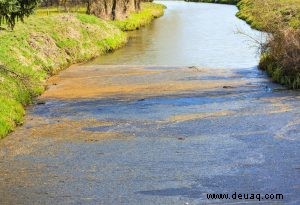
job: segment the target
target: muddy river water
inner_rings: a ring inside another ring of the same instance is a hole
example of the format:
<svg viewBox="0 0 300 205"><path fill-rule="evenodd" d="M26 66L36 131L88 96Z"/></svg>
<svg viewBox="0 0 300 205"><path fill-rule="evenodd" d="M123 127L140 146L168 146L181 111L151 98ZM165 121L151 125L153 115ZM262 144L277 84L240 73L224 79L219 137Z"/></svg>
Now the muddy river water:
<svg viewBox="0 0 300 205"><path fill-rule="evenodd" d="M156 1L168 6L164 16L158 19L151 25L139 30L130 33L131 39L126 47L104 57L100 57L91 62L91 64L138 65L158 65L181 66L199 66L213 68L247 68L256 66L258 61L257 46L246 37L237 33L240 31L253 37L258 40L263 40L264 35L259 32L252 29L243 21L235 17L237 10L236 6L227 5L199 3L187 3L183 1Z"/></svg>
<svg viewBox="0 0 300 205"><path fill-rule="evenodd" d="M28 108L24 125L0 142L0 204L127 204L131 205L154 204L186 205L191 204L286 204L296 205L300 203L300 91L291 91L273 83L260 71L256 68L257 63L256 48L249 46L246 38L235 34L235 29L239 28L260 38L260 33L252 30L242 21L238 20L234 15L237 10L234 6L166 1L167 9L165 15L148 27L131 33L132 38L127 46L113 53L98 58L86 64L73 66L48 80L49 89L39 98L40 104ZM207 193L220 193L229 194L230 199L207 199ZM249 194L248 200L231 197L235 194ZM283 194L283 199L275 198L275 194ZM249 200L251 194L255 194L255 199Z"/></svg>

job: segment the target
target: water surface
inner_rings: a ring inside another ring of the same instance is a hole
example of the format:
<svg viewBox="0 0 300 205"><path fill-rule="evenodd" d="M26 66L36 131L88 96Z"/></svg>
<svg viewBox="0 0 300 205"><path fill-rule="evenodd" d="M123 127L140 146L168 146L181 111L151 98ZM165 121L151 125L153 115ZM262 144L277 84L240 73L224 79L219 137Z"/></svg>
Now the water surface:
<svg viewBox="0 0 300 205"><path fill-rule="evenodd" d="M241 27L249 32L259 34L234 16L237 10L234 6L177 2L164 2L168 7L165 16L155 21L153 25L132 33L133 37L127 46L111 54L100 57L88 65L73 66L48 80L48 90L39 98L44 103L28 108L25 124L0 142L0 204L112 204L145 205L160 204L169 205L198 204L245 204L249 205L284 204L295 205L300 203L299 189L300 185L300 92L286 90L279 85L275 85L258 69L248 68L256 65L255 49L248 46L243 37L234 34L235 27ZM284 200L207 200L206 193L232 193L240 194L249 193L272 194L280 193L284 195ZM197 65L211 68L187 67L181 65ZM131 64L129 65L96 65L94 64ZM133 66L132 64L148 64L151 66ZM178 65L172 67L154 65ZM210 69L218 67L222 69Z"/></svg>
<svg viewBox="0 0 300 205"><path fill-rule="evenodd" d="M130 33L130 40L127 46L110 54L97 58L89 64L140 65L155 65L188 66L195 65L203 67L216 68L247 68L256 66L258 62L257 47L244 36L236 33L239 29L246 33L261 40L261 33L252 29L243 21L234 16L238 10L236 6L201 3L189 3L182 1L157 1L157 3L161 3L167 6L164 16L154 21L151 25Z"/></svg>

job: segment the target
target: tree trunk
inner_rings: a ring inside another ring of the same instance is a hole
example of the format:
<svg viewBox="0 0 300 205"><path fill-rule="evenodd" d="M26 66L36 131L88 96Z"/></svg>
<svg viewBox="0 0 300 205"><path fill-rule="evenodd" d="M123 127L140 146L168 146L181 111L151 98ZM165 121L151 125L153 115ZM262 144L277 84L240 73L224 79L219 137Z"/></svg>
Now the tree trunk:
<svg viewBox="0 0 300 205"><path fill-rule="evenodd" d="M122 19L126 18L131 12L138 11L140 8L140 0L91 0L89 5L89 9L90 14L93 14L103 19L109 20Z"/></svg>

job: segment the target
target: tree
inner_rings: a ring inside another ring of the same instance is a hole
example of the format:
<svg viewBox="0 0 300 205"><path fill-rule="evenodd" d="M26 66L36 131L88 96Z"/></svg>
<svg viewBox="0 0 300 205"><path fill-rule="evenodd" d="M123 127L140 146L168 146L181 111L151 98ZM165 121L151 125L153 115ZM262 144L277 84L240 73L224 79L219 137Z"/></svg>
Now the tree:
<svg viewBox="0 0 300 205"><path fill-rule="evenodd" d="M20 20L23 21L25 16L26 17L27 17L33 13L33 12L40 2L40 0L0 0L0 25L1 27L1 23L7 23L8 27L11 29L13 29L15 25L16 21Z"/></svg>
<svg viewBox="0 0 300 205"><path fill-rule="evenodd" d="M92 14L103 19L111 20L122 19L126 18L131 12L138 11L140 10L140 6L141 0L88 0L87 3L88 7L87 9L87 13Z"/></svg>

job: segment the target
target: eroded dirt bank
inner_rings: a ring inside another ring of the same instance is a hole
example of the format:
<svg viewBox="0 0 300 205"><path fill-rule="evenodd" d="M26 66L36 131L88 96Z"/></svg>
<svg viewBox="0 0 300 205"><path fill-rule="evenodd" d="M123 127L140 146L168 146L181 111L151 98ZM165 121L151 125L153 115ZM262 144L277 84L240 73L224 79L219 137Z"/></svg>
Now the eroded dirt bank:
<svg viewBox="0 0 300 205"><path fill-rule="evenodd" d="M285 90L281 86L270 84L265 77L255 69L243 70L208 70L196 67L173 67L109 66L78 66L66 70L49 80L49 89L41 96L39 105L29 108L25 125L0 142L0 204L182 204L186 203L193 204L222 203L224 201L210 201L206 199L206 193L282 193L285 197L283 201L274 201L278 204L297 204L299 200L299 169L300 97L299 92ZM228 200L223 203L243 203L240 201ZM256 200L247 204L259 204Z"/></svg>

